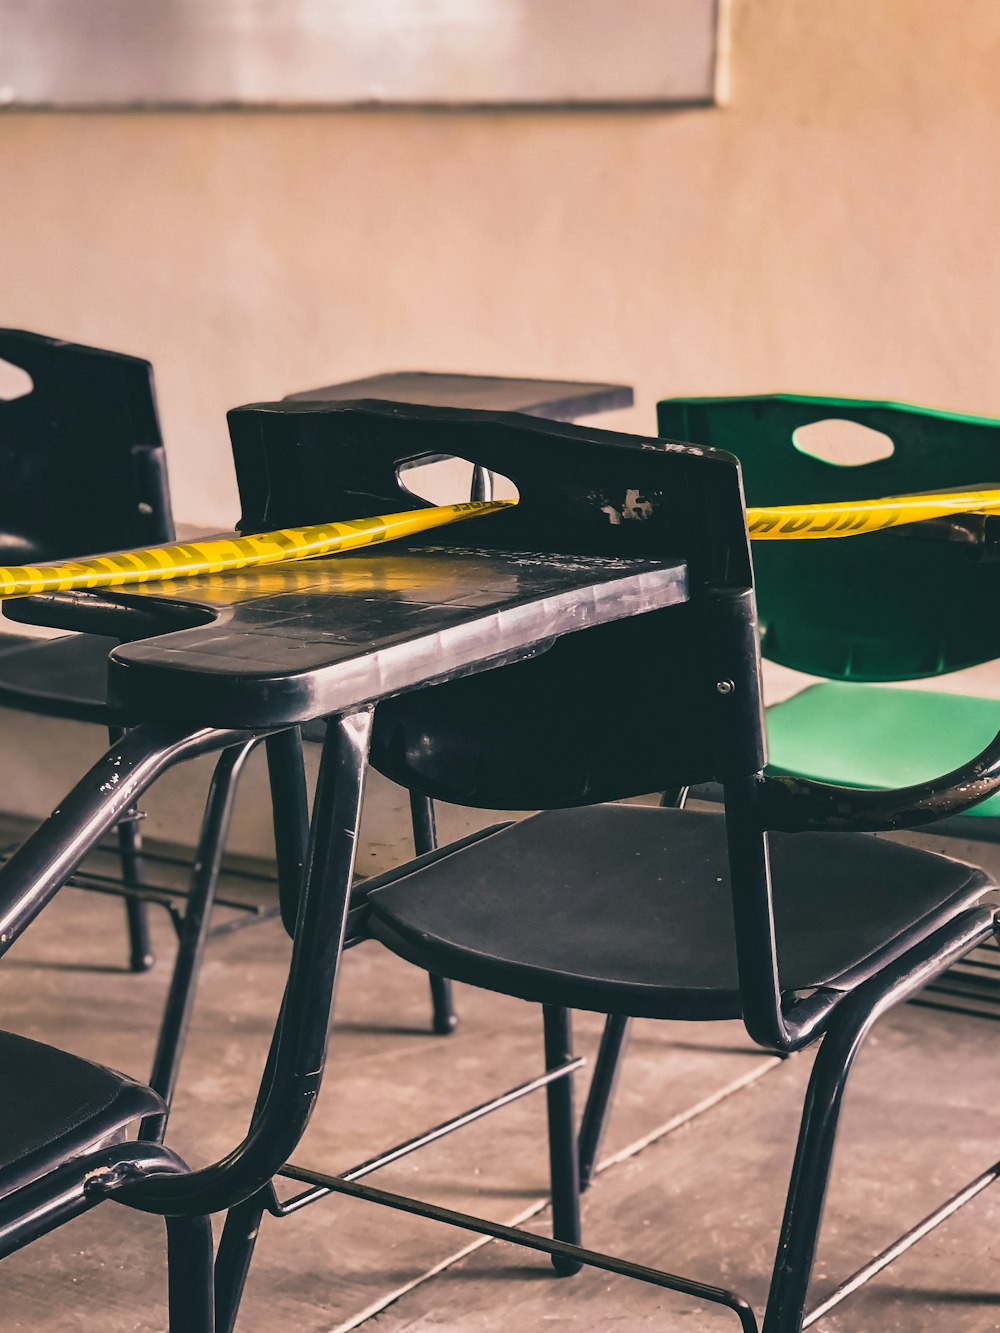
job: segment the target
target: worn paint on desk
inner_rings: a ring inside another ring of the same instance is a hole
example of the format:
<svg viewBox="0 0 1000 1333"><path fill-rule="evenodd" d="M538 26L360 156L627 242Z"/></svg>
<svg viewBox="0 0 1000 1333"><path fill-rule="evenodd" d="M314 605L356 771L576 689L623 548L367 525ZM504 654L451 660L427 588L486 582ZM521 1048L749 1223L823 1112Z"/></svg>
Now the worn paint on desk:
<svg viewBox="0 0 1000 1333"><path fill-rule="evenodd" d="M633 560L450 548L430 549L397 545L390 550L284 565L263 572L200 576L161 587L140 587L112 594L124 604L140 599L153 610L157 600L171 603L175 628L179 600L190 610L190 627L122 646L110 658L109 697L122 710L145 717L183 717L210 725L279 725L310 720L439 679L531 655L560 635L683 602L688 596L684 561Z"/></svg>

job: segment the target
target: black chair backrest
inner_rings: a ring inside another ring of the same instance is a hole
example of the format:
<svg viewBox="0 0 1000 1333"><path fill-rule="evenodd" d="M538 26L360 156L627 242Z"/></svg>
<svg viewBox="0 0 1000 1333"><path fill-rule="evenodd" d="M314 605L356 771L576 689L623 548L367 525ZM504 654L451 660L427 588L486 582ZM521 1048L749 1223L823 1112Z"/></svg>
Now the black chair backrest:
<svg viewBox="0 0 1000 1333"><path fill-rule="evenodd" d="M515 550L528 559L552 553L609 559L682 559L688 563L689 603L565 637L535 658L388 701L378 708L372 761L383 773L413 790L466 806L518 809L588 804L692 782L755 772L763 765L756 626L738 463L726 453L514 415L369 402L346 404L286 402L239 408L228 414L246 532L398 511L422 506L398 481L400 465L430 454L458 457L512 479L521 497L517 507L478 521L432 531L419 540L426 545Z"/></svg>
<svg viewBox="0 0 1000 1333"><path fill-rule="evenodd" d="M0 330L0 358L26 371L33 383L29 393L0 402L0 558L6 564L34 563L172 541L174 537L164 454L158 423L150 364L144 360L14 330Z"/></svg>

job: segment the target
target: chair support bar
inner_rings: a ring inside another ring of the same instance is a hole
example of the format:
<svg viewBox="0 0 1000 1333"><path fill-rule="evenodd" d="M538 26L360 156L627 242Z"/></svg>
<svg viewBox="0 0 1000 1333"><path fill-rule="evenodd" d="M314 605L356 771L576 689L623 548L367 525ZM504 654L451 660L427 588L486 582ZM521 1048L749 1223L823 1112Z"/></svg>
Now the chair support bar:
<svg viewBox="0 0 1000 1333"><path fill-rule="evenodd" d="M572 1059L543 1075L391 1149L338 1176L289 1165L277 1174L312 1186L309 1190L281 1204L271 1190L269 1209L276 1217L286 1216L331 1193L344 1194L556 1256L567 1261L632 1278L729 1308L738 1316L744 1333L759 1333L756 1318L749 1304L735 1293L612 1256L418 1200L362 1185L360 1178L532 1091L568 1074L581 1063ZM820 1050L820 1058L842 1070L841 1087L855 1052L873 1025L887 1010L907 998L962 955L1000 930L991 908L972 908L911 950L882 976L871 980L836 1005L843 1018L837 1031L830 1033ZM850 1277L807 1316L803 1327L808 1327L876 1275L1000 1177L1000 1161L962 1189ZM769 1307L767 1328L785 1327L788 1310ZM812 1206L822 1208L823 1188L809 1190ZM811 1266L811 1255L795 1254L793 1267ZM775 1268L780 1270L788 1239L783 1233ZM797 1157L796 1172L802 1169Z"/></svg>
<svg viewBox="0 0 1000 1333"><path fill-rule="evenodd" d="M328 1176L323 1179L330 1190L474 1232L615 1274L632 1278L730 1309L738 1316L743 1333L758 1333L758 1325L751 1307L742 1297L725 1289L704 1284L613 1256L443 1207L381 1190L340 1177Z"/></svg>
<svg viewBox="0 0 1000 1333"><path fill-rule="evenodd" d="M97 841L163 771L179 761L246 741L254 732L145 724L126 734L113 745L52 814L0 869L0 957L5 953L47 903L67 881Z"/></svg>
<svg viewBox="0 0 1000 1333"><path fill-rule="evenodd" d="M183 901L190 897L189 889L146 882L140 887L133 887L123 883L116 877L88 870L76 872L67 882L67 887L75 887L108 896L137 899L153 906L161 906L169 911L175 900ZM217 895L215 905L245 914L255 918L270 915L270 910L259 903Z"/></svg>
<svg viewBox="0 0 1000 1333"><path fill-rule="evenodd" d="M874 832L914 828L966 812L1000 790L1000 734L977 756L959 768L932 780L889 791L868 790L823 783L793 776L767 775L761 781L759 812L768 830L795 832L811 830Z"/></svg>
<svg viewBox="0 0 1000 1333"><path fill-rule="evenodd" d="M328 720L310 837L308 865L298 906L298 920L283 1004L251 1126L243 1140L220 1160L184 1175L149 1179L122 1188L121 1199L138 1210L170 1216L191 1216L229 1209L266 1188L297 1145L307 1125L322 1082L334 988L348 918L373 709L369 708Z"/></svg>
<svg viewBox="0 0 1000 1333"><path fill-rule="evenodd" d="M997 927L992 908L970 908L845 997L820 1045L808 1088L776 1254L772 1284L764 1324L765 1333L782 1333L800 1329L812 1269L845 1086L857 1055L876 1022L971 949L987 940ZM852 1291L866 1279L855 1282Z"/></svg>
<svg viewBox="0 0 1000 1333"><path fill-rule="evenodd" d="M268 1209L275 1216L286 1216L306 1205L328 1195L333 1189L326 1183L331 1179L354 1181L374 1172L518 1100L524 1096L541 1089L583 1067L586 1063L585 1057L576 1057L488 1101L468 1110L345 1171L335 1178L290 1163L277 1173L280 1177L297 1180L317 1187L283 1202L275 1199Z"/></svg>
<svg viewBox="0 0 1000 1333"><path fill-rule="evenodd" d="M881 1272L919 1241L957 1212L1000 1178L1000 1162L997 1162L965 1186L836 1287L825 1300L811 1310L804 1319L802 1327L807 1328L824 1316L839 1303Z"/></svg>

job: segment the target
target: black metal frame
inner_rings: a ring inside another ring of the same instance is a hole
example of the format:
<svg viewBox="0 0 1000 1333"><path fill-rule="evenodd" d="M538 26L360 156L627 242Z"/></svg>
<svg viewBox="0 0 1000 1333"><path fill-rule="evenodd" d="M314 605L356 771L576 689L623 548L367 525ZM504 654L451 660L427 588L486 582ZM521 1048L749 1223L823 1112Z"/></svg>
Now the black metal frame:
<svg viewBox="0 0 1000 1333"><path fill-rule="evenodd" d="M734 1293L580 1247L578 1162L572 1111L571 1074L584 1063L571 1055L569 1015L564 1009L545 1007L545 1073L392 1148L336 1177L281 1163L265 1180L247 1169L251 1146L289 1135L287 1121L275 1117L275 1108L287 1109L291 1088L282 1091L281 1046L296 1012L290 1002L296 965L294 959L285 1001L249 1135L242 1146L223 1163L198 1174L206 1178L200 1205L221 1206L219 1167L236 1178L228 1187L243 1196L228 1213L216 1265L216 1333L232 1333L264 1211L282 1218L333 1192L348 1193L549 1253L557 1272L568 1276L585 1265L635 1278L733 1309L746 1333L755 1333L756 1323L750 1306ZM550 1159L557 1236L554 1240L359 1185L360 1178L544 1086L549 1103ZM362 918L355 912L352 935L346 931L359 895L352 891L346 846L336 853L331 845L331 826L340 826L341 838L353 850L352 812L359 811L366 764L370 714L364 724L354 723L355 745L345 731L352 719L330 719L314 810L310 861L296 933L296 952L304 934L315 941L316 922L307 921L308 903L325 865L339 860L343 871L336 884L330 877L324 919L338 924L331 933L334 944L317 968L309 1021L325 1037L342 949L367 938ZM273 1189L276 1175L310 1184L307 1190L282 1204ZM340 782L333 784L332 804L340 803L340 816L329 810L331 770L339 770ZM163 1182L169 1192L187 1193L180 1179ZM133 1206L161 1211L151 1205L146 1188ZM321 1058L311 1094L318 1094L322 1068ZM292 1146L306 1123L292 1124ZM252 1193L246 1190L250 1180L257 1181Z"/></svg>
<svg viewBox="0 0 1000 1333"><path fill-rule="evenodd" d="M420 856L436 850L438 844L435 808L431 798L414 791L409 791L409 798L415 855ZM432 1005L432 1030L439 1035L449 1035L457 1026L458 1020L454 1005L452 984L449 979L428 973Z"/></svg>
<svg viewBox="0 0 1000 1333"><path fill-rule="evenodd" d="M68 882L85 890L124 897L133 959L132 971L144 971L153 965L146 912L148 903L165 908L177 934L177 949L157 1037L148 1085L161 1095L168 1110L146 1118L140 1137L153 1142L161 1141L176 1086L195 997L197 978L207 940L275 917L279 911L216 896L224 851L243 766L260 739L253 737L240 746L224 750L216 764L203 813L202 825L192 862L176 860L191 869L191 883L187 890L146 883L143 862L149 854L144 852L138 826L141 815L135 802L126 808L114 825L122 866L122 881L90 871L77 870ZM211 923L213 906L218 902L241 913L234 919L215 926ZM126 735L119 727L108 729L113 747ZM295 733L288 733L284 745L300 746ZM0 864L10 859L17 850L8 848L0 856ZM178 911L173 901L180 897L185 911Z"/></svg>
<svg viewBox="0 0 1000 1333"><path fill-rule="evenodd" d="M566 1011L546 1007L546 1073L335 1175L288 1163L277 1176L309 1185L306 1190L282 1202L272 1186L230 1215L218 1261L220 1333L230 1331L263 1211L281 1219L330 1194L339 1192L547 1253L562 1276L587 1265L640 1280L732 1309L745 1333L756 1333L758 1325L749 1303L735 1293L581 1247L579 1239L577 1155L570 1100L571 1076L583 1063L572 1055ZM978 908L969 910L847 997L826 993L821 1003L803 1001L798 1021L791 1023L769 1002L766 985L760 986L752 1022L776 1040L782 1024L781 1049L789 1053L824 1035L808 1091L762 1333L788 1333L806 1327L878 1273L997 1178L1000 1167L992 1167L844 1283L814 1311L805 1315L805 1303L846 1080L861 1044L876 1020L995 933L993 909ZM363 1177L545 1086L549 1099L550 1151L554 1212L554 1239L359 1184ZM344 941L348 947L366 937L362 930ZM620 1020L605 1031L624 1034Z"/></svg>
<svg viewBox="0 0 1000 1333"><path fill-rule="evenodd" d="M251 1125L245 1138L218 1162L187 1172L156 1143L129 1144L129 1156L87 1190L171 1219L180 1249L199 1254L195 1220L228 1209L215 1269L216 1326L223 1333L233 1328L263 1211L287 1215L329 1192L346 1193L546 1252L565 1275L585 1264L652 1283L731 1309L746 1333L759 1327L748 1303L736 1294L579 1246L579 1190L571 1086L575 1069L567 1011L553 1004L545 1006L545 1073L342 1174L330 1176L288 1164L320 1092L335 988L343 948L367 937L364 885L354 889L353 874L363 789L372 737L373 708L367 704L328 719L307 852L302 845L304 786L294 733L271 734L268 749L276 821L282 915L295 934L287 983ZM862 1042L878 1018L996 931L992 908L966 908L929 937L914 929L908 949L851 991L823 988L801 996L784 996L779 985L767 839L769 830L908 828L969 807L1000 788L1000 735L977 759L935 782L895 793L867 792L764 777L757 626L738 477L728 460L676 449L677 476L694 483L713 472L720 482L708 532L704 512L680 487L668 498L684 528L639 534L652 550L672 530L694 573L683 623L696 636L689 685L719 684L682 698L686 718L724 786L742 1012L749 1035L762 1047L789 1054L823 1038L806 1100L763 1329L765 1333L793 1333L818 1314L803 1315L846 1079ZM555 1239L373 1189L361 1177L543 1086L547 1093ZM170 763L212 750L241 749L292 719L226 730L148 723L125 736L0 871L0 954L10 945L78 866L84 855ZM840 1288L845 1296L995 1178L991 1168ZM523 504L492 534L500 549L521 550L511 532L530 539L551 516L540 485L532 506ZM474 425L472 414L413 413L431 431ZM282 1173L311 1187L285 1204L277 1202L272 1181ZM662 456L614 442L632 475ZM31 1239L40 1208L9 1218L13 1238ZM211 1282L202 1264L196 1307L204 1314ZM403 414L374 413L386 435L398 428ZM497 434L521 431L515 419L488 419ZM520 463L528 470L534 441L524 440ZM594 439L591 460L605 453L603 439ZM489 451L476 449L473 460L489 466ZM130 669L123 651L117 680ZM619 779L601 772L596 777L610 786ZM53 1177L30 1187L44 1193Z"/></svg>
<svg viewBox="0 0 1000 1333"><path fill-rule="evenodd" d="M586 1265L628 1276L732 1309L745 1333L759 1327L749 1304L734 1293L580 1247L576 1155L570 1098L571 1076L583 1063L572 1055L566 1011L546 1008L546 1073L334 1176L288 1163L276 1175L310 1186L290 1199L280 1201L271 1183L230 1212L218 1258L219 1333L231 1331L263 1212L283 1218L332 1193L343 1193L548 1253L559 1272L567 1275ZM1000 1168L990 1168L840 1287L814 1311L805 1315L805 1303L845 1083L860 1046L876 1020L995 933L993 909L977 908L966 911L934 936L917 944L893 965L845 997L829 993L802 1001L791 1014L782 1014L780 996L768 983L767 969L756 969L747 1015L748 1026L777 1050L796 1051L823 1034L819 1056L809 1086L763 1329L765 1333L786 1333L806 1327L863 1284L995 1180ZM548 1094L555 1239L361 1185L361 1178L544 1086ZM785 807L784 823L791 822L784 796L762 778L731 794L731 803L760 809L761 800ZM736 839L765 836L756 820L736 833ZM354 933L345 936L345 947L367 937L356 915ZM808 824L815 807L807 800L795 824ZM341 911L349 910L352 894L345 883L340 889ZM332 994L338 958L330 959L333 975L322 994ZM873 816L863 808L847 816L862 823ZM749 929L769 928L756 912Z"/></svg>
<svg viewBox="0 0 1000 1333"><path fill-rule="evenodd" d="M67 884L92 892L120 898L134 897L164 909L177 936L182 933L183 915L176 902L185 903L190 895L190 889L147 880L139 887L133 888L123 884L121 877L88 868L80 868ZM238 915L213 925L209 931L210 938L237 932L247 926L274 918L278 913L278 909L215 893L214 906L233 910ZM148 862L193 870L194 860L161 851L151 851L144 841L138 850L144 866ZM276 876L242 867L237 874L242 879L277 885ZM0 865L10 858L20 844L15 842L0 848ZM115 853L117 849L111 849L103 842L92 851ZM145 817L141 809L135 817L140 820ZM120 822L132 821L132 816L127 815Z"/></svg>
<svg viewBox="0 0 1000 1333"><path fill-rule="evenodd" d="M127 813L144 790L169 767L182 760L223 748L227 774L237 769L257 736L204 728L193 731L150 724L121 737L46 822L0 868L0 954L4 954L70 876L93 846ZM122 1189L149 1179L178 1178L189 1169L176 1154L154 1142L116 1143L75 1158L37 1179L6 1178L0 1206L0 1258L14 1251L106 1199L119 1199ZM212 1234L208 1216L167 1211L170 1321L173 1333L212 1333L214 1322Z"/></svg>
<svg viewBox="0 0 1000 1333"><path fill-rule="evenodd" d="M195 983L209 934L209 924L221 866L221 860L235 801L237 783L244 764L259 740L253 737L241 745L224 750L217 760L204 812L195 859L191 889L178 940L178 947L156 1048L149 1084L162 1098L167 1108L162 1114L148 1118L142 1125L140 1137L154 1143L162 1140L179 1073L180 1062L195 999Z"/></svg>
<svg viewBox="0 0 1000 1333"><path fill-rule="evenodd" d="M281 823L279 866L285 906L298 903L298 925L286 992L252 1130L242 1144L216 1165L194 1173L174 1154L155 1141L162 1132L162 1117L147 1118L142 1139L78 1158L45 1177L11 1185L0 1203L0 1256L12 1252L106 1198L166 1217L169 1243L171 1328L176 1333L210 1333L214 1326L212 1243L208 1214L252 1196L272 1177L306 1126L321 1078L337 960L349 903L371 713L370 709L333 722L324 752L307 874L302 881L303 854L296 835L306 794L297 737L288 732L267 737L277 823ZM67 880L84 856L140 794L172 764L212 750L222 750L205 827L213 830L228 817L232 799L231 779L261 735L248 732L159 727L150 723L122 737L49 818L0 869L0 954L4 953ZM203 895L197 940L203 946L208 900ZM213 883L208 866L201 887ZM331 881L341 888L340 894L327 891Z"/></svg>
<svg viewBox="0 0 1000 1333"><path fill-rule="evenodd" d="M263 1211L285 1217L328 1193L345 1193L548 1253L563 1274L591 1265L732 1309L745 1333L758 1328L749 1304L736 1294L584 1248L579 1243L575 1147L570 1092L572 1075L583 1063L572 1055L567 1014L556 1007L546 1010L546 1073L335 1176L284 1163L304 1131L322 1081L330 1014L342 949L367 937L351 886L372 713L366 709L328 722L302 891L298 893L301 850L294 837L285 842L280 867L285 905L298 898L294 948L285 995L251 1128L243 1142L217 1163L194 1172L155 1142L130 1143L90 1155L0 1202L0 1254L10 1252L106 1197L169 1219L172 1264L196 1265L170 1287L176 1328L198 1333L212 1328L203 1315L212 1279L205 1262L207 1214L229 1208L216 1266L216 1329L232 1330ZM1000 1168L991 1168L846 1283L809 1316L802 1313L845 1083L856 1053L875 1020L994 932L992 909L970 909L850 995L807 998L786 1015L765 971L758 968L748 990L747 1027L783 1050L799 1049L826 1029L809 1089L763 1331L781 1333L805 1327L995 1180ZM544 1086L548 1098L556 1236L554 1240L362 1185L360 1178ZM200 729L194 734L147 725L123 738L0 872L3 905L0 929L6 950L47 902L93 843L167 766L206 750L222 749L232 770L260 736ZM295 746L270 736L270 770L281 821L304 794ZM782 806L784 823L791 822L787 805L764 779L731 794L733 805L760 810L760 798ZM282 1204L273 1191L276 1175L306 1183L310 1189ZM735 840L764 837L760 825L749 822ZM110 791L107 777L115 771L126 779ZM767 920L756 912L750 928L767 929ZM796 823L811 819L809 800Z"/></svg>
<svg viewBox="0 0 1000 1333"><path fill-rule="evenodd" d="M282 1218L330 1193L345 1193L549 1253L559 1272L568 1274L585 1265L631 1277L731 1308L745 1331L758 1328L750 1306L736 1294L580 1247L575 1179L576 1161L569 1096L570 1076L583 1063L571 1055L566 1011L546 1011L546 1073L336 1176L287 1164L276 1174L311 1185L308 1191L282 1203L269 1184L230 1213L218 1259L219 1331L231 1329L263 1210ZM842 1098L850 1068L864 1038L877 1019L994 932L994 917L991 909L972 909L907 953L898 963L847 997L830 1003L826 1034L810 1084L764 1327L765 1333L780 1333L808 1326L993 1182L999 1170L992 1167L846 1282L808 1316L803 1312ZM358 1184L364 1176L544 1086L550 1101L550 1126L556 1239L551 1239ZM822 1006L806 1003L802 1026L786 1025L783 1049L798 1049L812 1039ZM352 897L347 880L341 882L338 907L329 906L329 915L345 921ZM331 973L324 979L322 1000L332 996L340 950L327 961ZM763 996L756 1020L771 1025L778 1016ZM354 791L362 779L363 755L350 785ZM251 1136L266 1135L262 1114Z"/></svg>

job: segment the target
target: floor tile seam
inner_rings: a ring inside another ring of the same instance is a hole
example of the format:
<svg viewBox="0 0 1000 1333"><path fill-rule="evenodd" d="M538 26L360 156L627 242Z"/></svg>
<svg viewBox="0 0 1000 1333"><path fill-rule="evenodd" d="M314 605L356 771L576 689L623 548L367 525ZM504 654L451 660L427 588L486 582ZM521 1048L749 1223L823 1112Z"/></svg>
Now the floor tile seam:
<svg viewBox="0 0 1000 1333"><path fill-rule="evenodd" d="M401 1060L413 1057L426 1057L428 1052L439 1051L442 1038L438 1036L414 1034L412 1041L401 1045L361 1054L356 1054L351 1057L352 1066L369 1068L384 1064L392 1067L397 1066ZM445 1040L455 1043L446 1047L449 1052L474 1050L478 1052L487 1041L498 1040L517 1031L516 1024L502 1028L469 1030L467 1041L450 1037ZM336 1039L338 1035L336 1021L330 1029L331 1038ZM373 1024L372 1035L379 1036L378 1030Z"/></svg>
<svg viewBox="0 0 1000 1333"><path fill-rule="evenodd" d="M725 1086L603 1160L595 1167L595 1174L602 1173L626 1161L751 1086L785 1062L782 1057L772 1057ZM492 1237L479 1236L408 1282L378 1298L362 1311L330 1329L328 1333L349 1333L360 1328L402 1298L492 1242ZM519 1226L549 1209L550 1200L547 1195L529 1204L505 1225Z"/></svg>
<svg viewBox="0 0 1000 1333"><path fill-rule="evenodd" d="M380 1314L400 1299L492 1242L493 1238L488 1236L476 1236L473 1240L414 1278L394 1290L379 1297L364 1310L330 1329L328 1333L350 1333L366 1324L371 1319ZM549 1203L548 1196L537 1198L504 1224L511 1226L521 1226L546 1210Z"/></svg>
<svg viewBox="0 0 1000 1333"><path fill-rule="evenodd" d="M730 1098L755 1084L760 1079L783 1065L787 1057L774 1056L763 1060L757 1066L673 1117L643 1136L598 1162L595 1168L595 1175L634 1157L666 1136L684 1127Z"/></svg>
<svg viewBox="0 0 1000 1333"><path fill-rule="evenodd" d="M376 1050L352 1057L352 1063L357 1065L396 1064L401 1055L422 1055L430 1051L441 1050L449 1052L471 1047L478 1050L488 1041L523 1032L528 1040L538 1036L538 1015L530 1012L523 1017L504 1023L468 1027L446 1035L417 1031L400 1040L404 1043L389 1050L383 1044ZM338 1036L338 1017L334 1014L330 1030L331 1039ZM378 1025L373 1023L371 1027L371 1035L379 1035ZM355 1020L341 1018L341 1022L350 1023ZM345 1035L369 1035L349 1032Z"/></svg>

